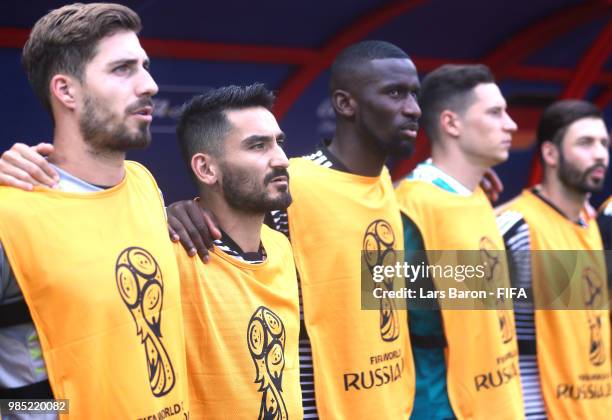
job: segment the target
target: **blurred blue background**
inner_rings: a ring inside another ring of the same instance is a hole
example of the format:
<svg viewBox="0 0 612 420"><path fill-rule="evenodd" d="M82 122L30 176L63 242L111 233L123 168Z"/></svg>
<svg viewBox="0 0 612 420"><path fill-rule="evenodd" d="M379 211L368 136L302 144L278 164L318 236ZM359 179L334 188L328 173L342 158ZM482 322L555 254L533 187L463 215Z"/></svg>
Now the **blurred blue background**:
<svg viewBox="0 0 612 420"><path fill-rule="evenodd" d="M290 157L309 153L316 143L333 132L334 120L327 97L328 68L335 54L350 43L365 39L381 39L395 43L412 56L422 76L443 63L483 62L491 66L510 105L509 112L519 125L510 160L496 168L506 187L501 202L515 195L528 183L532 167L534 130L543 107L562 96L589 99L604 109L608 128L612 120L612 5L611 1L544 0L493 2L486 0L435 0L407 1L349 0L303 2L272 0L257 2L230 0L221 2L148 0L144 1L117 1L134 9L141 16L144 26L140 39L152 60L152 73L160 88L156 101L156 117L152 125L153 143L151 149L130 154L130 158L144 163L154 174L168 202L195 196L195 189L180 157L174 134L177 108L188 98L209 88L230 84L265 83L279 95L275 112L282 128L288 135L287 150ZM8 1L0 2L0 66L2 77L0 88L0 150L4 150L16 141L31 143L51 139L51 122L32 92L20 64L20 51L33 24L48 11L67 3L58 1ZM410 161L390 162L395 177L401 176L428 154L427 139L421 134L415 156ZM593 197L591 202L597 206L612 190L608 180L604 192Z"/></svg>

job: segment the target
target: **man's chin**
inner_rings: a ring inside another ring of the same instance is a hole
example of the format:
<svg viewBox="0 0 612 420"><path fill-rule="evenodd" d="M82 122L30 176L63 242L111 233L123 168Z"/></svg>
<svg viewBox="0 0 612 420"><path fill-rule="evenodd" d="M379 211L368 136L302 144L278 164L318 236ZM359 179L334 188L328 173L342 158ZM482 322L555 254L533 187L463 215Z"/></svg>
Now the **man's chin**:
<svg viewBox="0 0 612 420"><path fill-rule="evenodd" d="M269 197L267 201L267 205L268 211L283 210L287 209L292 202L292 198L289 192L282 192L273 197Z"/></svg>
<svg viewBox="0 0 612 420"><path fill-rule="evenodd" d="M498 156L497 156L493 159L493 163L490 165L488 166L492 167L503 163L507 161L509 157L509 153L505 153Z"/></svg>
<svg viewBox="0 0 612 420"><path fill-rule="evenodd" d="M594 184L590 184L586 186L585 190L589 193L598 193L602 191L604 187L604 183L602 182L600 183Z"/></svg>
<svg viewBox="0 0 612 420"><path fill-rule="evenodd" d="M562 182L567 188L577 192L581 194L594 194L598 193L602 191L604 186L604 182L599 183L591 182L582 182L575 184L568 184L562 180Z"/></svg>
<svg viewBox="0 0 612 420"><path fill-rule="evenodd" d="M147 126L145 131L141 130L128 137L124 137L124 138L118 141L118 143L122 149L126 151L131 150L139 150L147 148L151 143L151 134Z"/></svg>
<svg viewBox="0 0 612 420"><path fill-rule="evenodd" d="M131 148L136 150L145 149L149 147L151 143L151 137L150 137L137 141L131 144L132 147Z"/></svg>
<svg viewBox="0 0 612 420"><path fill-rule="evenodd" d="M390 148L389 153L390 157L406 159L411 157L414 151L414 141L408 141L404 140L395 144Z"/></svg>

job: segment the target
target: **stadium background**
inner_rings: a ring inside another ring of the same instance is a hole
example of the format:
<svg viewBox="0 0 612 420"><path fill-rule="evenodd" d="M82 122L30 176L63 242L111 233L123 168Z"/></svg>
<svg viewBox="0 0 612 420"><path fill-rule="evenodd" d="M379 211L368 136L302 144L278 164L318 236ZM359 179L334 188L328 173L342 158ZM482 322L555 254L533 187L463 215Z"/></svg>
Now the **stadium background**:
<svg viewBox="0 0 612 420"><path fill-rule="evenodd" d="M335 55L345 46L363 39L381 39L395 43L411 55L422 76L443 63L483 62L491 67L508 102L510 114L519 125L509 161L496 168L506 187L500 203L515 195L537 175L533 172L534 130L544 106L559 98L585 98L604 108L607 126L612 127L612 0L518 0L514 1L466 0L420 0L398 1L365 0L259 1L234 0L216 1L120 1L141 15L144 26L140 39L152 60L152 73L160 88L156 101L152 148L132 153L129 157L144 163L154 174L168 202L195 196L195 188L181 160L174 134L177 110L186 99L209 88L229 84L245 84L261 81L279 94L275 111L282 129L288 134L287 151L291 157L311 152L316 141L333 133L334 119L327 93L328 69ZM7 0L0 3L0 150L4 150L17 140L31 143L52 139L51 122L32 92L20 64L20 51L33 24L49 10L68 3L64 1L21 1ZM390 162L395 177L399 177L428 155L427 139L420 133L415 156L408 161ZM612 192L610 174L604 191L591 199L596 206Z"/></svg>

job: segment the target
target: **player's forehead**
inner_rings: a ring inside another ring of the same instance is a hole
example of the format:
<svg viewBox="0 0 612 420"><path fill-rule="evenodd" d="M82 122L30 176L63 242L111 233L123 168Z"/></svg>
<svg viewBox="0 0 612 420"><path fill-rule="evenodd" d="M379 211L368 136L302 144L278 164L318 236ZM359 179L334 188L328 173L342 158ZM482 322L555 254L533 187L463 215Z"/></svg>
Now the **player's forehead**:
<svg viewBox="0 0 612 420"><path fill-rule="evenodd" d="M267 137L275 138L283 134L272 112L264 107L250 107L248 108L230 110L226 111L226 116L231 126L231 134L239 140L254 136Z"/></svg>
<svg viewBox="0 0 612 420"><path fill-rule="evenodd" d="M363 62L355 70L363 84L378 86L390 84L401 84L407 86L419 88L419 81L417 71L413 62L407 58L385 58L381 59L375 59Z"/></svg>
<svg viewBox="0 0 612 420"><path fill-rule="evenodd" d="M120 31L100 39L96 45L96 53L90 62L95 65L104 65L111 62L126 61L149 61L148 57L144 49L143 49L135 32L131 31Z"/></svg>
<svg viewBox="0 0 612 420"><path fill-rule="evenodd" d="M582 118L575 121L569 125L566 131L566 138L582 138L586 137L600 139L609 139L609 134L606 126L604 122L601 118L593 117L585 117L587 118Z"/></svg>
<svg viewBox="0 0 612 420"><path fill-rule="evenodd" d="M500 107L504 108L507 106L506 101L499 87L496 83L480 83L474 87L471 93L472 104L484 108Z"/></svg>

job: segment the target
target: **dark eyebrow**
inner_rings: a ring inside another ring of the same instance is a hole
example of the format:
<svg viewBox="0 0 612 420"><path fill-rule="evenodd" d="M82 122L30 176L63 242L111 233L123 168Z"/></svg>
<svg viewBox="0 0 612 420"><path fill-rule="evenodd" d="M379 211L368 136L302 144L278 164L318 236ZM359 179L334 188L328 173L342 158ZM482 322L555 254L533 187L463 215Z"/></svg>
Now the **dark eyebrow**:
<svg viewBox="0 0 612 420"><path fill-rule="evenodd" d="M256 135L252 135L242 140L241 143L247 145L247 146L258 142L265 142L272 141L274 137L270 136ZM285 139L285 134L281 131L276 137L277 141L281 140L281 141Z"/></svg>
<svg viewBox="0 0 612 420"><path fill-rule="evenodd" d="M609 141L609 137L608 136L602 137L600 137L596 135L588 134L586 134L579 137L578 138L579 141L582 140L596 141L605 140Z"/></svg>
<svg viewBox="0 0 612 420"><path fill-rule="evenodd" d="M129 65L133 66L138 64L138 59L120 59L110 62L108 66L113 68L120 65ZM143 62L143 66L147 69L150 65L150 61L147 57Z"/></svg>
<svg viewBox="0 0 612 420"><path fill-rule="evenodd" d="M413 91L420 91L420 83L407 83L399 81L393 81L386 83L382 84L382 89L393 89Z"/></svg>

